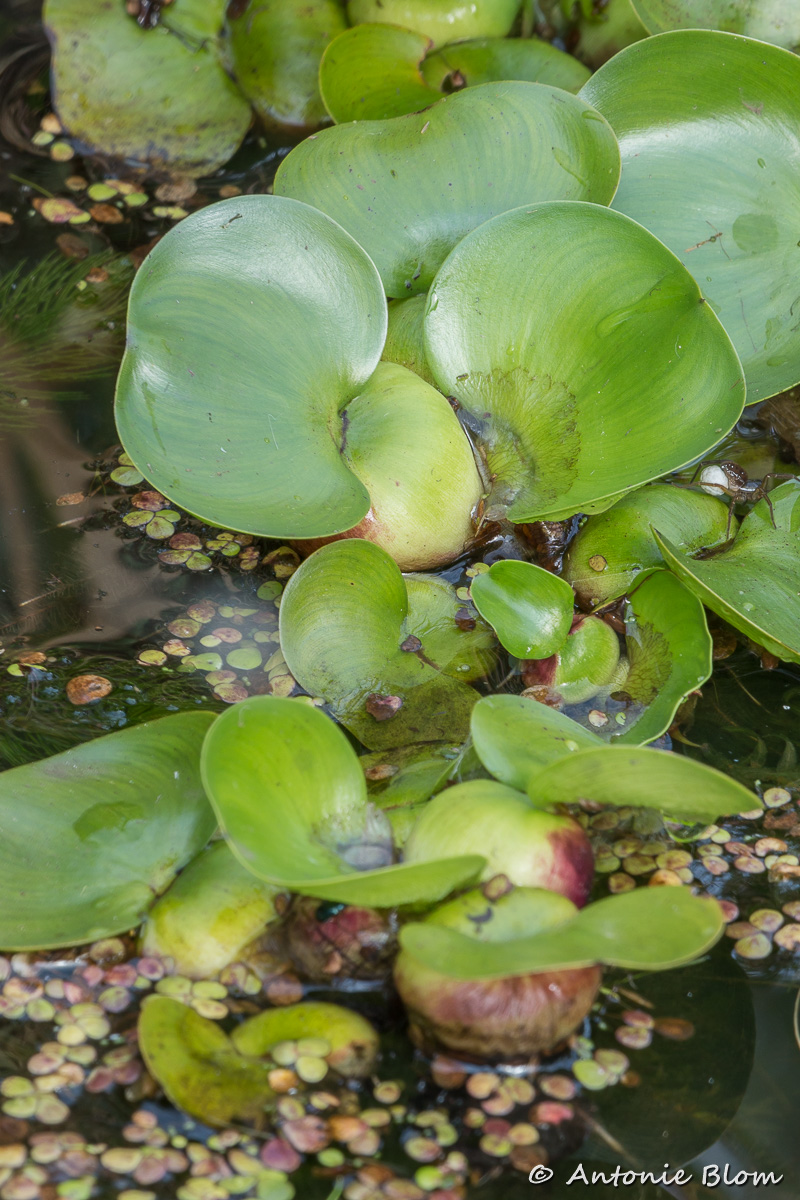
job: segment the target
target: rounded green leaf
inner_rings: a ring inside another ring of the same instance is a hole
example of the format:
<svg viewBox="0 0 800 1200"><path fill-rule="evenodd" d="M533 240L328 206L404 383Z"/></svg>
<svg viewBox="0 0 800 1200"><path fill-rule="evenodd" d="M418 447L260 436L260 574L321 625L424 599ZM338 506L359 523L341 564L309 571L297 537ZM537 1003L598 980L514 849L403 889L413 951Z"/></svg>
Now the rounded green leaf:
<svg viewBox="0 0 800 1200"><path fill-rule="evenodd" d="M505 212L472 232L449 255L430 290L425 325L426 358L442 392L456 397L471 418L495 480L487 512L519 521L560 519L693 460L715 444L739 417L745 397L740 364L729 339L689 273L657 239L630 219L595 204L553 202Z"/></svg>
<svg viewBox="0 0 800 1200"><path fill-rule="evenodd" d="M201 851L150 909L142 931L141 954L173 959L175 973L196 978L209 978L236 959L241 950L262 931L276 916L274 901L276 889L246 870L223 841L216 841Z"/></svg>
<svg viewBox="0 0 800 1200"><path fill-rule="evenodd" d="M287 126L300 134L325 122L327 114L319 93L318 78L320 59L328 43L347 27L342 5L336 0L250 0L246 5L228 6L229 55L234 76L260 117L269 125Z"/></svg>
<svg viewBox="0 0 800 1200"><path fill-rule="evenodd" d="M435 273L453 246L468 232L496 214L529 202L560 199L610 202L618 181L619 162L617 145L607 123L575 96L543 85L512 81L488 84L446 97L424 113L334 127L297 146L283 161L275 178L275 194L302 200L328 214L350 232L376 263L388 297L401 297L427 290Z"/></svg>
<svg viewBox="0 0 800 1200"><path fill-rule="evenodd" d="M459 0L348 0L347 9L351 24L379 22L395 25L423 34L438 45L463 39L482 36L503 37L508 34L521 4L521 0L482 0L478 3L465 4Z"/></svg>
<svg viewBox="0 0 800 1200"><path fill-rule="evenodd" d="M532 563L515 560L503 560L493 564L488 572L475 576L470 589L473 602L482 616L495 630L501 643L509 653L520 659L545 658L555 653L567 637L573 617L574 594L569 584L557 576Z"/></svg>
<svg viewBox="0 0 800 1200"><path fill-rule="evenodd" d="M188 511L212 523L252 534L299 538L318 536L350 529L368 512L370 497L341 455L342 422L339 413L366 383L378 363L386 332L386 307L376 269L352 238L321 213L284 197L241 196L205 208L175 227L152 251L132 286L128 324L128 346L117 384L116 415L119 432L130 458L157 489Z"/></svg>
<svg viewBox="0 0 800 1200"><path fill-rule="evenodd" d="M624 595L639 573L662 567L664 561L651 527L655 527L682 549L692 551L721 544L729 537L727 505L719 499L704 492L685 489L668 484L657 484L631 492L605 512L587 519L569 548L564 565L564 577L571 583L580 602L593 608ZM730 528L734 532L737 524L733 517Z"/></svg>
<svg viewBox="0 0 800 1200"><path fill-rule="evenodd" d="M729 546L706 557L695 557L683 551L656 531L656 537L666 564L703 603L729 623L782 660L800 663L800 484L789 481L770 493L775 528L766 500L761 499L743 521L738 534Z"/></svg>
<svg viewBox="0 0 800 1200"><path fill-rule="evenodd" d="M139 924L150 905L183 866L199 852L214 830L215 819L204 793L199 773L200 747L214 714L182 713L103 736L61 754L0 773L0 949L21 950L76 945L126 931Z"/></svg>
<svg viewBox="0 0 800 1200"><path fill-rule="evenodd" d="M413 371L428 383L435 386L435 381L425 360L424 341L424 315L427 304L427 295L418 294L405 299L391 300L388 304L388 324L386 340L382 354L383 361L395 363Z"/></svg>
<svg viewBox="0 0 800 1200"><path fill-rule="evenodd" d="M117 0L47 0L43 16L53 50L52 80L55 106L64 128L91 151L189 175L209 174L228 160L241 143L251 119L249 105L221 65L213 44L206 44L222 27L224 4L219 0L181 0L174 15L165 10L157 27L144 31Z"/></svg>
<svg viewBox="0 0 800 1200"><path fill-rule="evenodd" d="M712 822L719 816L752 810L761 806L759 798L732 778L692 759L668 751L622 746L604 746L596 749L582 751L551 763L528 783L528 794L535 805L544 807L556 804L574 803L582 799L608 805L653 808L670 819L686 824Z"/></svg>
<svg viewBox="0 0 800 1200"><path fill-rule="evenodd" d="M629 669L621 685L604 701L596 697L591 701L595 723L598 712L607 714L608 724L598 727L598 733L618 743L638 745L655 740L669 729L677 711L687 696L710 678L713 668L711 639L701 602L667 570L657 570L634 589L626 609L626 647Z"/></svg>
<svg viewBox="0 0 800 1200"><path fill-rule="evenodd" d="M388 821L368 805L365 779L357 757L342 731L320 711L299 701L258 696L235 706L219 717L208 734L202 753L202 772L206 790L234 853L248 869L282 888L331 900L381 907L442 898L456 886L477 875L485 860L475 855L407 865L392 864L393 848ZM361 850L373 850L372 861L385 860L387 865L360 871L348 858L364 863Z"/></svg>
<svg viewBox="0 0 800 1200"><path fill-rule="evenodd" d="M335 122L383 119L424 109L441 98L441 92L428 85L422 77L420 66L431 43L428 37L410 30L383 24L361 24L347 30L334 39L327 48L320 63L319 82L321 95L328 112Z"/></svg>
<svg viewBox="0 0 800 1200"><path fill-rule="evenodd" d="M513 79L539 83L577 93L590 76L590 70L571 55L536 37L523 38L483 38L451 44L429 55L422 64L422 76L427 83L442 93L495 81Z"/></svg>
<svg viewBox="0 0 800 1200"><path fill-rule="evenodd" d="M290 671L308 693L325 698L339 720L370 749L377 750L424 740L462 741L468 732L469 713L478 695L461 677L472 678L489 668L485 630L461 629L455 620L459 607L451 585L432 577L410 576L408 586L391 556L373 544L356 538L331 543L311 555L292 576L283 595L280 612L281 647Z"/></svg>
<svg viewBox="0 0 800 1200"><path fill-rule="evenodd" d="M796 317L800 199L797 188L797 163L800 158L800 59L785 50L727 33L698 30L681 30L652 37L625 50L592 77L580 94L607 116L619 138L624 170L614 207L641 222L664 242L691 271L733 340L744 366L749 404L784 390L800 380L800 329Z"/></svg>
<svg viewBox="0 0 800 1200"><path fill-rule="evenodd" d="M423 964L457 979L489 979L559 969L580 968L597 962L630 970L665 970L697 959L719 941L724 925L721 909L714 899L695 897L687 888L643 888L603 899L589 905L556 927L526 937L514 936L505 941L487 942L430 922L406 925L400 935L402 948Z"/></svg>
<svg viewBox="0 0 800 1200"><path fill-rule="evenodd" d="M182 1002L167 996L152 995L144 999L138 1025L138 1043L148 1071L157 1080L172 1103L186 1114L211 1125L228 1126L233 1122L262 1125L266 1109L275 1098L268 1079L273 1063L240 1054L218 1022L203 1017Z"/></svg>
<svg viewBox="0 0 800 1200"><path fill-rule="evenodd" d="M600 746L597 736L561 712L527 697L507 695L493 695L481 699L473 710L471 718L471 734L475 749L482 763L501 782L522 791L527 791L529 783L549 763L567 755Z"/></svg>
<svg viewBox="0 0 800 1200"><path fill-rule="evenodd" d="M634 10L649 32L654 33L683 28L698 29L705 28L740 34L791 49L800 47L800 9L785 0L631 0Z"/></svg>

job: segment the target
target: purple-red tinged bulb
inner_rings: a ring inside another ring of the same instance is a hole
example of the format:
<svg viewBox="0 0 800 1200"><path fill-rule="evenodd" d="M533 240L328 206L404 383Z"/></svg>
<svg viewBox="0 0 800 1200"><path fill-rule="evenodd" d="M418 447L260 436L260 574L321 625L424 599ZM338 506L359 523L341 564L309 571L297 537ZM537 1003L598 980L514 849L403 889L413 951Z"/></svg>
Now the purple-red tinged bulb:
<svg viewBox="0 0 800 1200"><path fill-rule="evenodd" d="M456 978L420 962L403 949L395 963L395 984L408 1013L412 1041L429 1054L440 1048L470 1060L511 1062L525 1060L554 1050L579 1027L591 1009L601 984L602 968L598 965L507 976L490 980ZM567 899L541 890L517 888L493 901L487 900L484 889L477 888L439 907L424 922L446 927L482 942L509 942L554 928L571 918L577 910Z"/></svg>
<svg viewBox="0 0 800 1200"><path fill-rule="evenodd" d="M593 879L593 854L588 838L579 824L568 816L546 812L536 808L527 796L503 784L490 780L474 780L448 789L433 798L423 810L404 848L404 862L420 862L461 855L480 854L488 860L481 878L488 879L498 874L506 875L516 887L544 888L565 896L580 908L588 901Z"/></svg>

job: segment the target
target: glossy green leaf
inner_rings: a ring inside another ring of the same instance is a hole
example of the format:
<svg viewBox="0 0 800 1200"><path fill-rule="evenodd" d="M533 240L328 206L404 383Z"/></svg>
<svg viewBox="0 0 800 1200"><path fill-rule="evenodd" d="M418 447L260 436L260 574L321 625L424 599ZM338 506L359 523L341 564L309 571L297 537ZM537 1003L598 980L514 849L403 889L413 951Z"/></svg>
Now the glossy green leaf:
<svg viewBox="0 0 800 1200"><path fill-rule="evenodd" d="M492 695L481 699L473 710L471 718L471 734L475 749L484 766L500 781L521 791L527 791L529 783L548 764L580 750L600 747L600 740L595 734L557 710L526 697L507 695Z"/></svg>
<svg viewBox="0 0 800 1200"><path fill-rule="evenodd" d="M441 92L426 84L419 67L431 43L428 37L410 30L383 24L361 24L345 31L328 46L320 64L319 79L320 92L328 112L335 122L384 119L424 109L441 98Z"/></svg>
<svg viewBox="0 0 800 1200"><path fill-rule="evenodd" d="M655 36L628 48L594 75L580 94L608 117L620 141L624 171L614 207L641 222L667 244L694 275L734 342L745 369L749 404L781 391L800 380L800 328L796 319L799 204L796 167L800 157L800 60L788 51L731 34L700 30L680 30Z"/></svg>
<svg viewBox="0 0 800 1200"><path fill-rule="evenodd" d="M223 841L216 841L201 851L150 909L142 931L141 950L142 955L173 959L173 972L193 978L209 978L234 961L246 945L261 933L276 916L274 900L277 890L245 869Z"/></svg>
<svg viewBox="0 0 800 1200"><path fill-rule="evenodd" d="M503 560L493 564L488 572L475 576L470 589L473 602L483 617L495 630L501 643L509 653L520 659L547 657L559 649L569 632L573 616L574 594L569 584L559 577L532 563L515 560Z"/></svg>
<svg viewBox="0 0 800 1200"><path fill-rule="evenodd" d="M482 0L478 3L465 4L460 0L348 0L347 9L351 24L381 22L403 27L424 35L437 44L443 44L463 39L483 36L504 37L509 31L520 7L521 0Z"/></svg>
<svg viewBox="0 0 800 1200"><path fill-rule="evenodd" d="M202 848L214 830L215 818L204 794L199 772L200 747L213 715L204 713L181 713L101 737L60 754L0 773L0 949L19 950L76 945L122 932L138 925L153 900L168 886L177 872Z"/></svg>
<svg viewBox="0 0 800 1200"><path fill-rule="evenodd" d="M564 577L571 583L580 602L591 607L603 604L625 594L639 573L662 567L664 562L651 527L657 528L683 550L692 551L721 544L728 538L728 507L723 501L704 492L685 489L667 484L657 484L630 493L605 512L589 518L570 545L564 564ZM738 523L733 518L730 529L734 533Z"/></svg>
<svg viewBox="0 0 800 1200"><path fill-rule="evenodd" d="M721 909L715 900L695 897L686 888L643 888L597 901L555 927L529 936L513 936L506 941L488 942L435 924L435 919L405 926L400 935L402 948L420 962L454 978L487 979L559 969L577 968L599 963L631 970L664 970L692 961L710 949L720 938L724 925Z"/></svg>
<svg viewBox="0 0 800 1200"><path fill-rule="evenodd" d="M791 49L800 47L800 9L785 0L630 0L640 19L651 34L682 28L698 29L705 28L740 34Z"/></svg>
<svg viewBox="0 0 800 1200"><path fill-rule="evenodd" d="M740 364L727 335L687 271L657 239L625 216L596 205L549 203L505 212L465 237L444 263L431 289L425 324L426 357L442 392L455 396L472 418L495 480L486 513L519 521L561 518L695 459L716 443L738 418L745 398Z"/></svg>
<svg viewBox="0 0 800 1200"><path fill-rule="evenodd" d="M526 38L483 38L453 43L429 55L422 64L422 76L429 85L444 92L501 80L527 80L577 93L589 77L590 71L575 58L547 42L534 37Z"/></svg>
<svg viewBox="0 0 800 1200"><path fill-rule="evenodd" d="M65 129L91 151L189 175L209 174L229 159L242 141L251 119L249 105L221 64L212 39L222 26L225 5L219 0L181 0L175 14L165 11L157 27L144 31L118 0L47 0L43 16L53 49L52 79L55 108Z"/></svg>
<svg viewBox="0 0 800 1200"><path fill-rule="evenodd" d="M295 148L282 162L274 183L276 194L302 200L325 212L350 232L376 263L388 296L396 298L427 290L434 275L452 247L472 229L496 214L536 200L591 200L605 205L612 199L618 180L618 149L608 125L576 97L556 89L523 81L485 84L444 98L425 113L338 126Z"/></svg>
<svg viewBox="0 0 800 1200"><path fill-rule="evenodd" d="M529 782L528 794L535 805L544 807L556 804L574 803L581 799L609 805L654 808L671 820L687 824L713 822L717 817L760 808L759 798L732 778L690 758L667 751L613 745L579 752L551 763Z"/></svg>
<svg viewBox="0 0 800 1200"><path fill-rule="evenodd" d="M357 757L342 731L320 711L297 700L258 697L242 702L218 717L203 747L202 770L205 786L232 850L250 871L286 889L331 900L380 907L440 898L481 871L484 859L473 855L409 865L393 863L394 852L388 820L368 806L365 779Z"/></svg>
<svg viewBox="0 0 800 1200"><path fill-rule="evenodd" d="M365 773L370 798L387 816L391 824L396 845L403 846L424 804L433 794L441 789L457 766L459 747L453 744L432 742L415 744L361 756L359 761Z"/></svg>
<svg viewBox="0 0 800 1200"><path fill-rule="evenodd" d="M635 588L626 607L626 647L629 669L619 687L612 689L609 697L592 699L593 726L597 728L597 713L606 714L609 722L596 729L599 735L617 743L638 745L655 740L669 729L678 709L686 697L710 678L713 666L711 640L701 602L667 570L658 570Z"/></svg>
<svg viewBox="0 0 800 1200"><path fill-rule="evenodd" d="M486 627L465 631L454 620L459 607L451 586L433 577L411 576L406 583L395 562L380 547L356 538L332 543L315 552L293 575L283 594L280 612L281 649L291 672L305 690L328 701L338 719L370 749L379 750L425 740L462 741L468 731L469 714L478 694L464 681L488 670ZM395 709L392 715L375 708L375 699L390 698Z"/></svg>
<svg viewBox="0 0 800 1200"><path fill-rule="evenodd" d="M424 338L424 316L428 297L424 294L417 294L406 299L390 300L388 306L388 323L386 340L382 354L382 360L395 363L413 371L428 383L435 386L435 381L425 359Z"/></svg>
<svg viewBox="0 0 800 1200"><path fill-rule="evenodd" d="M301 133L322 124L328 117L318 89L318 75L321 57L328 43L347 27L343 6L336 0L250 0L243 6L229 6L228 27L231 66L235 77L256 111L268 125L279 125Z"/></svg>
<svg viewBox="0 0 800 1200"><path fill-rule="evenodd" d="M167 996L151 995L143 1001L138 1027L139 1046L148 1070L161 1086L171 1102L188 1115L211 1125L226 1126L237 1121L264 1127L266 1111L275 1097L267 1079L273 1064L241 1055L218 1022L203 1017L182 1002Z"/></svg>
<svg viewBox="0 0 800 1200"><path fill-rule="evenodd" d="M128 454L151 483L180 506L212 523L245 532L282 537L310 537L347 530L369 511L369 494L340 454L341 412L373 374L385 337L386 309L375 267L350 237L322 214L291 200L260 195L238 197L207 207L171 230L152 251L131 290L127 349L117 385L116 418Z"/></svg>
<svg viewBox="0 0 800 1200"><path fill-rule="evenodd" d="M738 534L730 546L706 558L692 557L666 539L656 534L666 564L703 603L728 622L779 658L800 663L800 484L789 482L770 493L776 528L774 528L766 501L761 500L743 521Z"/></svg>
<svg viewBox="0 0 800 1200"><path fill-rule="evenodd" d="M322 1056L339 1075L349 1078L363 1078L373 1071L379 1048L379 1034L366 1018L351 1009L339 1005L318 1001L306 1001L295 1004L280 1006L265 1010L236 1026L230 1038L239 1053L254 1057L265 1057L277 1043L308 1038L324 1039L331 1048Z"/></svg>

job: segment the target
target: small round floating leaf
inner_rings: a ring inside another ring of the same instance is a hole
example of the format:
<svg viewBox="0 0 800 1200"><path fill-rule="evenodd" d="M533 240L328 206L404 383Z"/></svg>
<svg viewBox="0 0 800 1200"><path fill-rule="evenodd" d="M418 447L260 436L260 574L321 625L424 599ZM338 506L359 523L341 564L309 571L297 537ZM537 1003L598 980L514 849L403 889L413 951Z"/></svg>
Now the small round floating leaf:
<svg viewBox="0 0 800 1200"><path fill-rule="evenodd" d="M703 604L668 571L658 570L636 587L631 595L626 623L626 651L630 666L621 688L629 703L629 708L609 707L610 722L601 728L601 733L608 732L613 742L640 745L660 737L669 728L680 705L689 694L708 680L712 672L712 641L707 627ZM613 718L622 711L627 718L623 724ZM603 711L604 704L595 700L596 710Z"/></svg>
<svg viewBox="0 0 800 1200"><path fill-rule="evenodd" d="M538 38L481 38L453 43L427 56L421 68L423 78L431 86L441 91L455 90L459 87L480 85L489 82L513 79L539 83L576 93L590 77L590 70L571 55Z"/></svg>
<svg viewBox="0 0 800 1200"><path fill-rule="evenodd" d="M729 623L782 660L800 663L800 484L788 481L770 493L775 529L767 502L762 499L745 518L735 539L729 547L706 558L692 557L656 531L656 537L666 564L703 603Z"/></svg>
<svg viewBox="0 0 800 1200"><path fill-rule="evenodd" d="M733 519L728 531L728 507L722 500L708 494L667 484L656 484L630 492L604 513L589 518L570 545L564 568L564 576L572 585L580 601L593 607L624 595L639 573L663 566L664 561L652 531L651 525L683 549L691 551L720 544L735 531L738 523Z"/></svg>
<svg viewBox="0 0 800 1200"><path fill-rule="evenodd" d="M477 575L471 586L471 595L476 608L495 630L502 645L513 655L520 659L545 658L555 653L568 635L573 615L574 593L566 581L532 563L515 560L504 560L493 564L488 572Z"/></svg>
<svg viewBox="0 0 800 1200"><path fill-rule="evenodd" d="M478 696L459 676L473 677L481 672L469 669L471 663L486 661L485 648L475 641L475 630L460 630L453 619L455 605L451 586L431 577L410 576L408 586L395 562L378 545L358 539L345 539L323 547L308 558L288 582L280 609L281 646L290 671L304 689L330 703L337 717L370 749L377 750L424 740L462 741L467 735L470 711ZM373 698L393 698L394 713L385 720L376 719ZM410 636L420 640L419 649L401 649ZM409 605L410 594L416 595L413 610Z"/></svg>
<svg viewBox="0 0 800 1200"><path fill-rule="evenodd" d="M202 771L206 789L233 851L248 869L273 883L293 891L337 901L383 907L409 902L438 899L479 872L485 860L475 855L418 864L394 865L359 871L343 857L371 836L365 779L357 757L342 731L318 709L292 700L259 696L239 704L217 718L203 748Z"/></svg>
<svg viewBox="0 0 800 1200"><path fill-rule="evenodd" d="M607 122L575 96L543 85L512 81L486 84L442 99L425 113L337 126L296 147L282 162L275 180L275 193L305 201L323 211L347 229L377 264L387 295L396 298L427 290L439 265L462 237L490 217L524 203L546 200L587 200L609 204L618 182L619 161L617 144Z"/></svg>
<svg viewBox="0 0 800 1200"><path fill-rule="evenodd" d="M192 215L163 238L134 282L130 301L127 349L117 385L116 414L120 435L132 460L148 479L180 506L212 523L259 535L302 538L336 533L354 526L370 509L367 491L342 460L340 411L367 381L378 363L386 332L386 305L374 266L351 237L322 214L286 198L260 195L228 199Z"/></svg>
<svg viewBox="0 0 800 1200"><path fill-rule="evenodd" d="M522 791L527 791L529 783L548 764L582 749L597 748L600 744L597 736L561 712L522 696L494 695L481 699L472 711L471 732L473 744L482 763L501 782Z"/></svg>
<svg viewBox="0 0 800 1200"><path fill-rule="evenodd" d="M618 806L655 808L670 819L687 823L711 823L719 816L756 809L760 806L758 797L733 779L695 760L666 751L622 746L606 746L596 749L583 751L552 763L532 779L528 786L529 797L538 806L575 802L581 799Z"/></svg>
<svg viewBox="0 0 800 1200"><path fill-rule="evenodd" d="M689 273L671 252L641 226L618 213L593 204L549 202L503 213L468 234L450 254L431 287L425 323L426 358L442 392L455 396L475 420L495 480L487 512L506 509L513 521L560 519L693 460L708 450L739 417L744 399L741 366L728 337ZM670 422L670 438L663 437L664 421Z"/></svg>
<svg viewBox="0 0 800 1200"><path fill-rule="evenodd" d="M232 1041L239 1053L253 1057L267 1056L275 1045L287 1041L317 1041L319 1045L303 1047L303 1052L317 1051L340 1075L350 1078L360 1078L370 1074L374 1066L379 1044L378 1033L366 1018L344 1006L318 1001L307 1001L296 1004L268 1009L236 1026L232 1034Z"/></svg>
<svg viewBox="0 0 800 1200"><path fill-rule="evenodd" d="M743 35L790 49L800 48L800 10L783 0L631 0L634 9L642 22L651 34L683 28L696 29L712 29Z"/></svg>
<svg viewBox="0 0 800 1200"><path fill-rule="evenodd" d="M559 969L578 968L598 963L634 970L665 970L696 959L716 943L724 927L721 909L715 901L696 897L684 888L643 888L597 901L556 927L527 937L512 937L504 942L488 942L430 923L409 924L399 934L403 949L423 964L457 979L489 979Z"/></svg>
<svg viewBox="0 0 800 1200"><path fill-rule="evenodd" d="M177 871L199 851L213 832L215 821L199 776L200 746L214 716L203 713L181 713L101 737L50 758L2 773L0 784L0 949L21 950L75 945L126 931L139 923L155 897L168 886Z"/></svg>
<svg viewBox="0 0 800 1200"><path fill-rule="evenodd" d="M298 132L319 126L327 117L319 92L318 79L320 59L328 43L347 27L341 4L335 0L251 0L233 16L233 5L228 5L228 27L231 63L235 78L258 114L269 125L287 126Z"/></svg>
<svg viewBox="0 0 800 1200"><path fill-rule="evenodd" d="M46 0L43 17L53 49L53 98L60 120L72 136L96 152L192 175L208 174L227 161L241 143L251 119L249 105L219 61L212 40L223 24L223 0L181 0L175 16L165 11L157 27L144 31L117 0ZM193 27L199 19L207 28L202 31Z"/></svg>
<svg viewBox="0 0 800 1200"><path fill-rule="evenodd" d="M739 352L746 375L748 404L786 389L800 380L800 330L796 319L799 204L796 167L800 156L800 60L789 51L728 33L700 30L680 30L651 37L626 49L597 72L580 93L606 115L618 135L623 159L623 176L613 207L641 222L667 245L694 275Z"/></svg>
<svg viewBox="0 0 800 1200"><path fill-rule="evenodd" d="M327 110L335 122L383 119L424 109L441 98L441 92L425 83L420 71L420 64L431 44L426 36L407 29L381 24L361 24L345 31L329 44L320 62L319 81L321 94Z"/></svg>
<svg viewBox="0 0 800 1200"><path fill-rule="evenodd" d="M437 44L481 36L504 37L508 34L520 7L520 0L483 0L479 3L464 4L458 0L348 0L347 10L351 25L378 22L391 24L423 34Z"/></svg>
<svg viewBox="0 0 800 1200"><path fill-rule="evenodd" d="M191 1116L212 1125L229 1125L233 1122L261 1123L274 1095L268 1080L271 1064L241 1055L217 1021L205 1018L180 1001L167 996L153 995L146 998L142 1006L138 1028L139 1046L147 1068L176 1107Z"/></svg>

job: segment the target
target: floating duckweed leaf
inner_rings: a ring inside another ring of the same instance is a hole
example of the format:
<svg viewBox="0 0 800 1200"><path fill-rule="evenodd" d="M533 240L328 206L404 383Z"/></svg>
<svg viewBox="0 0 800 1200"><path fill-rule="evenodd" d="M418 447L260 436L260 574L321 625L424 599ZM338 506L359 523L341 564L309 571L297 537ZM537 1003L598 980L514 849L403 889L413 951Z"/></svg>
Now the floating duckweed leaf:
<svg viewBox="0 0 800 1200"><path fill-rule="evenodd" d="M365 779L357 757L341 730L319 710L297 701L271 697L255 697L220 715L204 744L202 768L206 789L233 851L248 869L283 888L331 900L381 907L441 898L482 870L484 858L474 855L415 864L393 864L393 848L388 821L368 805Z"/></svg>
<svg viewBox="0 0 800 1200"><path fill-rule="evenodd" d="M740 364L730 340L688 272L657 239L625 216L593 204L550 202L503 213L467 235L451 253L431 286L425 324L426 358L442 392L457 399L473 420L495 479L487 512L519 521L562 518L664 473L703 455L738 418L745 397ZM670 438L663 437L663 421L670 420ZM646 336L648 351L644 360L640 350Z"/></svg>
<svg viewBox="0 0 800 1200"><path fill-rule="evenodd" d="M438 44L474 37L505 37L509 32L520 7L520 0L481 0L480 4L465 4L457 0L348 0L347 10L351 25L376 22L387 23L418 32Z"/></svg>
<svg viewBox="0 0 800 1200"><path fill-rule="evenodd" d="M299 132L316 127L326 119L326 112L319 93L318 78L320 59L326 45L347 27L340 3L333 0L250 0L234 14L229 6L228 27L232 65L236 79L258 114L268 123L292 127Z"/></svg>
<svg viewBox="0 0 800 1200"><path fill-rule="evenodd" d="M488 667L487 629L461 630L454 619L458 608L451 585L429 576L410 576L407 582L387 553L368 541L349 539L332 543L315 552L294 575L284 591L280 612L281 647L291 673L309 694L324 697L340 721L370 749L378 750L424 740L461 741L466 736L471 709L478 697L464 680L483 674ZM385 712L380 712L380 698L386 699Z"/></svg>
<svg viewBox="0 0 800 1200"><path fill-rule="evenodd" d="M320 91L326 108L335 122L383 119L424 109L441 98L441 92L427 85L420 72L420 64L431 44L427 36L409 30L385 24L362 24L347 30L329 44L321 61L319 75Z"/></svg>
<svg viewBox="0 0 800 1200"><path fill-rule="evenodd" d="M633 7L640 19L651 34L682 28L698 29L705 28L740 34L791 49L800 47L800 11L783 0L680 0L632 0Z"/></svg>
<svg viewBox="0 0 800 1200"><path fill-rule="evenodd" d="M575 802L581 799L617 806L643 807L656 809L670 819L689 824L697 822L710 823L720 816L760 808L760 801L756 795L728 776L692 759L666 751L613 745L579 752L551 763L528 783L528 794L536 806Z"/></svg>
<svg viewBox="0 0 800 1200"><path fill-rule="evenodd" d="M477 609L495 630L502 645L513 655L520 659L545 658L555 653L567 637L573 617L574 593L566 581L534 564L515 560L506 560L494 563L488 572L479 574L471 585L471 595Z"/></svg>
<svg viewBox="0 0 800 1200"><path fill-rule="evenodd" d="M667 566L710 609L782 660L800 663L800 484L788 481L770 493L775 527L766 500L760 500L744 520L736 537L730 546L706 558L692 557L655 532Z"/></svg>
<svg viewBox="0 0 800 1200"><path fill-rule="evenodd" d="M214 46L206 43L222 26L224 7L222 0L184 0L153 29L145 31L126 12L120 0L46 0L44 20L53 49L53 94L59 118L71 135L92 149L119 159L135 160L190 175L207 174L228 160L242 141L251 119L249 105L222 66Z"/></svg>
<svg viewBox="0 0 800 1200"><path fill-rule="evenodd" d="M507 941L487 942L429 922L406 925L400 933L401 947L420 962L454 978L489 979L557 969L578 968L598 963L634 970L664 970L689 962L705 953L720 937L724 924L720 907L714 900L695 897L686 888L642 888L595 902L554 928L527 937L513 936Z"/></svg>
<svg viewBox="0 0 800 1200"><path fill-rule="evenodd" d="M430 85L444 92L501 80L527 80L577 93L590 76L589 69L572 56L537 38L482 38L454 43L428 56L422 65L422 77Z"/></svg>
<svg viewBox="0 0 800 1200"><path fill-rule="evenodd" d="M339 412L368 380L379 359L386 328L386 305L374 266L350 237L322 214L296 202L269 196L246 196L211 205L178 225L149 253L147 270L137 274L131 293L127 349L118 380L116 410L118 426L128 454L149 480L184 508L212 522L246 532L291 537L319 536L351 528L368 512L370 496L340 456ZM230 403L235 380L236 407Z"/></svg>
<svg viewBox="0 0 800 1200"><path fill-rule="evenodd" d="M618 150L609 126L575 96L543 85L512 81L487 84L445 98L422 114L337 126L298 146L284 160L275 178L275 193L305 201L328 214L352 234L377 265L388 297L402 297L428 289L434 274L454 245L469 231L492 216L523 203L556 199L610 202L618 181Z"/></svg>
<svg viewBox="0 0 800 1200"><path fill-rule="evenodd" d="M48 759L3 772L0 781L0 946L11 950L74 945L122 932L137 925L153 900L171 881L178 870L202 848L214 829L214 817L199 779L199 749L213 716L205 713L182 713L104 736Z"/></svg>
<svg viewBox="0 0 800 1200"><path fill-rule="evenodd" d="M239 1053L253 1057L264 1057L279 1043L300 1041L302 1050L306 1053L316 1050L337 1073L346 1078L363 1078L373 1071L380 1041L377 1032L365 1017L342 1006L316 1000L266 1010L237 1026L232 1035L232 1041ZM315 1046L302 1044L313 1040L321 1044Z"/></svg>
<svg viewBox="0 0 800 1200"><path fill-rule="evenodd" d="M701 284L704 294L731 336L745 370L749 404L786 389L800 380L800 330L796 319L798 202L795 165L800 154L800 60L788 51L728 33L699 30L680 30L651 37L628 48L606 65L584 87L580 94L608 117L619 138L624 167L614 207L641 222L669 246Z"/></svg>
<svg viewBox="0 0 800 1200"><path fill-rule="evenodd" d="M605 512L587 520L570 546L565 563L564 576L572 585L580 602L595 607L625 594L639 573L663 566L664 561L652 531L653 526L684 550L692 551L721 544L728 536L728 507L722 500L701 491L694 491L667 484L657 484L631 492ZM734 533L738 522L733 517L730 529Z"/></svg>
<svg viewBox="0 0 800 1200"><path fill-rule="evenodd" d="M229 1125L235 1120L262 1126L266 1110L275 1097L268 1080L271 1064L241 1055L216 1021L205 1018L180 1001L167 996L153 995L143 1001L138 1028L139 1047L148 1069L174 1105L189 1115L212 1125Z"/></svg>
<svg viewBox="0 0 800 1200"><path fill-rule="evenodd" d="M592 699L592 711L586 719L604 736L615 742L639 745L656 739L669 728L680 705L687 696L710 678L712 671L712 643L701 602L668 571L658 570L635 588L628 603L626 618L626 649L629 668L619 687L611 689L610 697ZM598 714L608 716L607 724L597 721Z"/></svg>
<svg viewBox="0 0 800 1200"><path fill-rule="evenodd" d="M173 959L176 974L203 979L217 973L234 960L247 943L254 939L275 916L274 896L277 890L244 868L225 843L220 840L202 850L151 908L142 931L141 954Z"/></svg>

